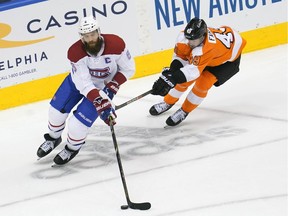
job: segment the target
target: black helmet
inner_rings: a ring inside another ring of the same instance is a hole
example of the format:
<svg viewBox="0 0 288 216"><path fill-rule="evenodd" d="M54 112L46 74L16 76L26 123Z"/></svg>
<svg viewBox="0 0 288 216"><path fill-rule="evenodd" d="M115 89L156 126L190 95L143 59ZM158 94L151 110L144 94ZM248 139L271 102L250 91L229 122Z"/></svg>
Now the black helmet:
<svg viewBox="0 0 288 216"><path fill-rule="evenodd" d="M185 28L184 33L185 37L189 40L194 40L200 38L206 34L207 32L207 26L204 20L200 19L195 17L191 20L190 21Z"/></svg>

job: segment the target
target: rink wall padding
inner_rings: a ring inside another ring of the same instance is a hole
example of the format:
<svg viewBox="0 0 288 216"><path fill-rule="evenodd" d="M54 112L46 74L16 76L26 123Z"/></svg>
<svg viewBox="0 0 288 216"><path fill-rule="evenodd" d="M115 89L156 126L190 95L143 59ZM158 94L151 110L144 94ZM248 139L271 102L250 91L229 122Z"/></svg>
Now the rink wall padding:
<svg viewBox="0 0 288 216"><path fill-rule="evenodd" d="M24 83L5 88L0 89L0 110L2 110L13 107L46 99L50 99L67 74L69 73L67 72L61 74ZM287 22L282 23L241 33L242 36L247 40L247 44L243 53L245 53L271 47L287 43ZM159 73L163 67L168 66L171 60L173 49L170 49L135 57L136 68L136 72L132 79L137 78Z"/></svg>

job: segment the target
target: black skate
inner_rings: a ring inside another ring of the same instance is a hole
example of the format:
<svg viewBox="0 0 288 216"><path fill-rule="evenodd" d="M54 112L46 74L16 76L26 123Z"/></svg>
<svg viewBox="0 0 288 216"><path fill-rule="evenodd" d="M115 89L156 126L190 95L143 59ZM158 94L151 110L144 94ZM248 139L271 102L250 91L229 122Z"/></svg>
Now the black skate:
<svg viewBox="0 0 288 216"><path fill-rule="evenodd" d="M68 148L67 144L64 149L56 155L54 159L54 163L58 165L63 165L67 163L71 160L79 153L80 149L75 151Z"/></svg>
<svg viewBox="0 0 288 216"><path fill-rule="evenodd" d="M149 111L151 115L155 116L158 115L159 115L169 110L173 105L168 104L163 101L164 102L161 102L152 106Z"/></svg>
<svg viewBox="0 0 288 216"><path fill-rule="evenodd" d="M172 115L166 120L166 124L169 126L175 126L179 124L187 117L189 113L184 112L181 108L179 109Z"/></svg>
<svg viewBox="0 0 288 216"><path fill-rule="evenodd" d="M44 134L45 141L44 142L38 149L37 151L37 155L40 159L41 158L47 155L62 142L62 138L60 137L57 139L52 138L48 133L46 134Z"/></svg>

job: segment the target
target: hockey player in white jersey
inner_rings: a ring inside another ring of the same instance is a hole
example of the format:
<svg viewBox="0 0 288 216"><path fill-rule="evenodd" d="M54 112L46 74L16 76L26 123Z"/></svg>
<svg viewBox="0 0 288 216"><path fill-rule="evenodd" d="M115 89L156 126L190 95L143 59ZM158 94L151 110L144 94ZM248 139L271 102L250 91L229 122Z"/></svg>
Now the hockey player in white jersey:
<svg viewBox="0 0 288 216"><path fill-rule="evenodd" d="M127 81L135 73L135 63L129 52L123 39L116 35L110 34L101 34L98 23L93 16L81 18L79 29L80 39L69 48L67 55L72 67L71 73L65 79L56 92L50 103L48 122L48 132L44 135L45 141L37 150L38 157L41 158L47 155L62 142L61 136L66 124L66 119L68 129L67 140L64 149L57 154L54 159L55 164L61 165L65 164L75 157L85 142L89 127L91 127L99 116L108 126L110 116L114 119L115 124L116 113L108 98L101 97L100 91L105 92L111 101L119 89L120 85ZM70 111L74 111L70 118L67 120Z"/></svg>

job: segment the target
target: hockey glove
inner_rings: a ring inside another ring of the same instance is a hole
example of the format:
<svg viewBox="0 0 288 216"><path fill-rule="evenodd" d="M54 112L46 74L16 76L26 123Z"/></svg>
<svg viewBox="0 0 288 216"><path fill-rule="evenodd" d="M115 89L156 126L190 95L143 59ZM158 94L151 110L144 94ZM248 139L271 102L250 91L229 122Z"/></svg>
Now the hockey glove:
<svg viewBox="0 0 288 216"><path fill-rule="evenodd" d="M103 121L109 126L109 119L110 115L113 119L116 119L117 115L116 115L115 111L112 106L108 99L104 99L100 96L93 101L95 101L94 106L95 106L98 113L98 114ZM115 120L114 122L113 120L113 124L116 124Z"/></svg>
<svg viewBox="0 0 288 216"><path fill-rule="evenodd" d="M116 81L113 80L108 83L106 85L103 90L111 100L112 100L118 91L120 86L119 85Z"/></svg>
<svg viewBox="0 0 288 216"><path fill-rule="evenodd" d="M150 94L163 96L167 95L170 90L170 89L174 88L174 87L176 84L175 80L173 79L173 75L169 68L164 68L160 77L154 83L152 87L152 93Z"/></svg>
<svg viewBox="0 0 288 216"><path fill-rule="evenodd" d="M98 114L103 121L109 126L109 117L110 115L113 119L114 121L117 117L117 116L114 109L111 104L109 100L101 97L98 90L94 89L95 90L90 91L87 96L88 99L93 102L93 106L94 105L96 109ZM115 120L114 122L113 120L113 124L116 124ZM93 99L94 98L96 99Z"/></svg>
<svg viewBox="0 0 288 216"><path fill-rule="evenodd" d="M121 84L123 84L127 80L125 76L120 72L117 72L111 81L107 83L103 90L109 97L112 101L113 98L117 93L119 89Z"/></svg>
<svg viewBox="0 0 288 216"><path fill-rule="evenodd" d="M108 108L102 111L100 115L100 117L109 127L110 125L109 121L110 116L112 117L113 121L113 125L117 124L116 123L115 120L117 117L117 116L114 109L111 107L109 108Z"/></svg>

